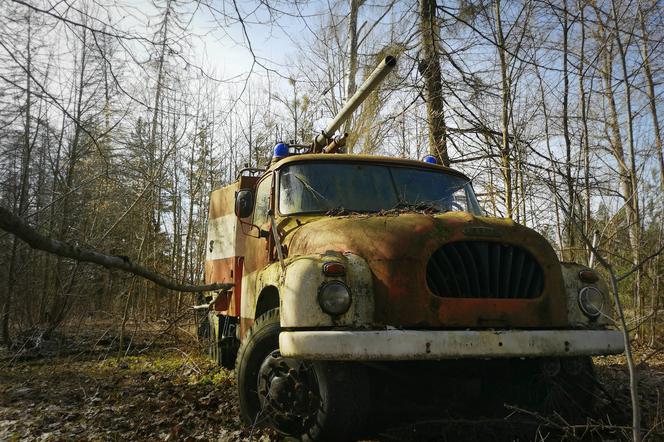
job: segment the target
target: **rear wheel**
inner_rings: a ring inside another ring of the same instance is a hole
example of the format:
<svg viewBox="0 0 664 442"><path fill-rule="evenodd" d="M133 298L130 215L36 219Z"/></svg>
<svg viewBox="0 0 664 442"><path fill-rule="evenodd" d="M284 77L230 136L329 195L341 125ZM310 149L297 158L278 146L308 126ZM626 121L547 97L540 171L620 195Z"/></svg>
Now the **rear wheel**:
<svg viewBox="0 0 664 442"><path fill-rule="evenodd" d="M207 333L208 337L208 356L219 365L231 371L235 366L239 343L235 335L236 318L223 315L216 315L211 318L207 318L208 329Z"/></svg>
<svg viewBox="0 0 664 442"><path fill-rule="evenodd" d="M248 426L271 426L281 433L304 441L325 440L346 440L354 436L361 425L368 410L368 383L363 370L359 367L348 364L315 361L311 362L282 357L278 349L279 323L279 310L274 308L257 319L240 347L236 369L238 390L242 417Z"/></svg>
<svg viewBox="0 0 664 442"><path fill-rule="evenodd" d="M206 333L208 341L208 357L212 360L218 363L218 356L219 352L217 331L218 329L217 322L216 318L212 318L208 315L207 322L207 333Z"/></svg>

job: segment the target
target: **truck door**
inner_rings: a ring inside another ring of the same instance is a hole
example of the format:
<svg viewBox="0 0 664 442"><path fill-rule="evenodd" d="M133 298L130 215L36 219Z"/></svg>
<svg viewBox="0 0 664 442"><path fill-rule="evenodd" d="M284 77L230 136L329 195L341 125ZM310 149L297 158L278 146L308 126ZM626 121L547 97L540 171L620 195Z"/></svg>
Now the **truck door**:
<svg viewBox="0 0 664 442"><path fill-rule="evenodd" d="M251 223L259 228L262 233L257 232L254 227L250 235L245 236L245 253L243 274L242 278L243 304L243 317L245 312L244 307L249 307L252 312L258 293L256 293L256 286L258 271L262 269L271 261L269 251L270 245L269 236L270 227L268 213L271 206L272 198L272 190L273 174L270 173L263 177L256 186L255 203Z"/></svg>

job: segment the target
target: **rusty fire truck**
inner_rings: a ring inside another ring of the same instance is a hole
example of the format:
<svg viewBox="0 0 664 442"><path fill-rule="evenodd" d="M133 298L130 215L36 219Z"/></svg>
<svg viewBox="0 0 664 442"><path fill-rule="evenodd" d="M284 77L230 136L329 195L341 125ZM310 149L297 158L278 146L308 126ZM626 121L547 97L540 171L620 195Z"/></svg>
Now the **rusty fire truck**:
<svg viewBox="0 0 664 442"><path fill-rule="evenodd" d="M624 349L620 332L612 328L612 309L606 285L595 271L577 264L560 262L550 244L538 233L511 220L483 215L468 177L457 171L431 162L338 153L346 138L331 136L394 66L396 59L387 57L304 154L297 154L297 147L279 145L267 170L245 169L236 182L211 192L206 265L206 283L234 283L233 289L212 294L209 315L212 355L224 367L235 368L242 418L248 424L271 425L281 433L304 440L340 440L353 434L370 412L375 379L367 374L368 367L406 361L474 362L474 367L489 366L492 362L527 365L527 370L512 367L501 372L509 383L536 372L571 381L592 374L591 355L619 354ZM493 368L479 376L490 385L497 372Z"/></svg>

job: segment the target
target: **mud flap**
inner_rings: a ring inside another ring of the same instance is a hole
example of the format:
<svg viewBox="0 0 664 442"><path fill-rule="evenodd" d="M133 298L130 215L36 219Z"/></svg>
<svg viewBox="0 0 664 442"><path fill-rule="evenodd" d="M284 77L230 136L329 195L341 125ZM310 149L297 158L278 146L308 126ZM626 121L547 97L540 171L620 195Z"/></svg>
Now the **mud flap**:
<svg viewBox="0 0 664 442"><path fill-rule="evenodd" d="M230 370L234 368L239 346L239 341L236 336L237 324L237 318L224 315L219 315L211 311L208 316L209 341L208 342L208 356L219 365Z"/></svg>

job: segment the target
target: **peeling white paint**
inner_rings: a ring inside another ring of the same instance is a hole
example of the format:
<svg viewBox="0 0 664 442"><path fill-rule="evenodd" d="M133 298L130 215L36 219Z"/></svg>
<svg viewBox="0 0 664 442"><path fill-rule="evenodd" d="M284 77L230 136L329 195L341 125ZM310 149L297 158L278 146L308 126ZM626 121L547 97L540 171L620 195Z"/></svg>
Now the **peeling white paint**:
<svg viewBox="0 0 664 442"><path fill-rule="evenodd" d="M280 349L283 356L314 360L357 360L361 361L384 360L430 360L472 358L543 357L619 354L625 349L621 333L615 330L510 330L500 331L378 330L376 331L285 331L280 334Z"/></svg>
<svg viewBox="0 0 664 442"><path fill-rule="evenodd" d="M596 284L590 284L582 282L579 277L579 272L588 267L575 263L568 263L562 262L561 266L567 302L568 322L572 327L592 327L612 325L612 305L608 288L605 282L601 278ZM593 286L600 290L604 296L604 301L601 316L595 320L591 320L583 314L579 306L578 301L579 291L586 286Z"/></svg>
<svg viewBox="0 0 664 442"><path fill-rule="evenodd" d="M222 259L236 256L235 243L237 218L235 214L229 214L213 219L209 220L206 247L207 254L206 259L211 260Z"/></svg>

